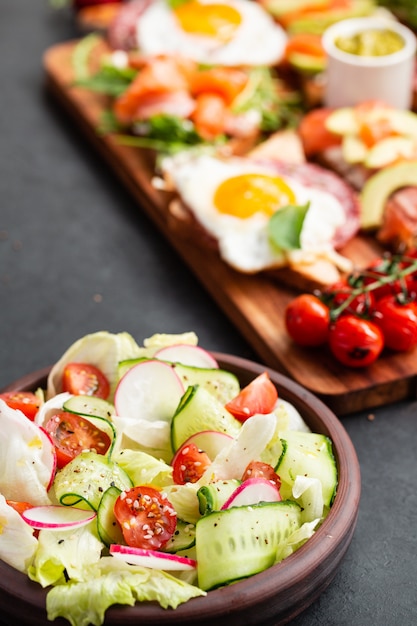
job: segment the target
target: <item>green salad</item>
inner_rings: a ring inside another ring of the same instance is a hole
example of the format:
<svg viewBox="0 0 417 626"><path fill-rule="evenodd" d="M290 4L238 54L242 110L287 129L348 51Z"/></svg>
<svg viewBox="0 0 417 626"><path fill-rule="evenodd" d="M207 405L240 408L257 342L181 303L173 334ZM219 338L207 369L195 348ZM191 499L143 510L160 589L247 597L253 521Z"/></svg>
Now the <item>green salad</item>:
<svg viewBox="0 0 417 626"><path fill-rule="evenodd" d="M311 430L293 405L282 399L266 370L243 387L234 373L221 368L211 353L198 346L198 338L191 332L178 335L156 334L139 345L129 334L100 331L83 337L70 346L50 371L45 389L0 394L0 412L4 425L0 448L0 558L45 588L47 619L64 618L74 626L101 625L110 606L155 601L164 609L175 610L180 604L261 572L289 556L312 536L331 509L337 487L337 471L330 438Z"/></svg>

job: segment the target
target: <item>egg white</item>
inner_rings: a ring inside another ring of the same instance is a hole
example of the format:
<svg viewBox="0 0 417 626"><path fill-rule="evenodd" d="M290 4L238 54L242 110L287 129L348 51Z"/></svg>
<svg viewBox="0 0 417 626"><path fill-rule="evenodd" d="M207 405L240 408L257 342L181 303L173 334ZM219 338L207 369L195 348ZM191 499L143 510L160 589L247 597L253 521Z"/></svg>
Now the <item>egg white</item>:
<svg viewBox="0 0 417 626"><path fill-rule="evenodd" d="M235 7L241 14L242 20L233 38L228 43L220 42L214 38L194 35L184 32L178 24L172 11L164 0L154 0L141 16L137 24L137 41L139 49L146 55L169 54L176 54L187 57L201 63L231 66L245 65L249 66L262 65L274 65L282 59L287 39L286 33L261 6L252 0L221 0L222 3ZM220 2L220 0L202 0L207 4Z"/></svg>
<svg viewBox="0 0 417 626"><path fill-rule="evenodd" d="M310 203L300 236L301 249L288 252L279 250L269 242L268 227L269 217L260 211L245 219L219 212L212 201L217 188L226 179L243 173L259 173L275 175L273 167L239 158L233 158L226 161L206 154L188 159L165 161L165 169L184 204L191 210L198 221L218 242L219 252L224 261L241 272L254 273L267 269L283 267L291 263L313 262L320 257L335 258L332 241L335 231L345 222L345 213L339 201L325 191L306 187L287 176L280 176L292 189L296 197L296 203L302 205Z"/></svg>

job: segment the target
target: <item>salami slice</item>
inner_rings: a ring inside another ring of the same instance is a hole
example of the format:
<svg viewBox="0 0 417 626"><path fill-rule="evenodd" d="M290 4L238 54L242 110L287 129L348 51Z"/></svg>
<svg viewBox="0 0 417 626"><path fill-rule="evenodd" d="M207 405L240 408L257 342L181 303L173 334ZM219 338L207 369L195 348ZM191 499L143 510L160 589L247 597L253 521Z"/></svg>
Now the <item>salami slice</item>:
<svg viewBox="0 0 417 626"><path fill-rule="evenodd" d="M360 227L360 206L356 191L346 182L335 173L317 164L307 163L296 164L274 161L270 162L278 174L290 176L298 182L306 186L325 191L331 194L339 201L345 212L345 223L337 229L333 242L335 249L340 249L351 239L356 235Z"/></svg>
<svg viewBox="0 0 417 626"><path fill-rule="evenodd" d="M132 0L123 5L110 25L107 34L108 42L113 49L129 51L137 48L137 36L136 32L138 19L147 8L151 4L152 0Z"/></svg>

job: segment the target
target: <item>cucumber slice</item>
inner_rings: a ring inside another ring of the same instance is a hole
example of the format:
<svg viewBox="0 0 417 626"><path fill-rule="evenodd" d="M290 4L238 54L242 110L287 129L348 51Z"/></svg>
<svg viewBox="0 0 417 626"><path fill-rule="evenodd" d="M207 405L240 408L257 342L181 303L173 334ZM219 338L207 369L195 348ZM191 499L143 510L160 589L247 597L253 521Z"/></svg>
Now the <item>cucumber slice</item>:
<svg viewBox="0 0 417 626"><path fill-rule="evenodd" d="M230 479L228 480L216 481L200 487L197 493L199 504L199 510L202 515L205 515L214 511L219 511L230 496L241 483L238 479Z"/></svg>
<svg viewBox="0 0 417 626"><path fill-rule="evenodd" d="M175 532L169 541L164 547L164 552L175 553L189 549L195 545L196 528L194 524L189 523L177 518L177 524Z"/></svg>
<svg viewBox="0 0 417 626"><path fill-rule="evenodd" d="M185 390L189 386L197 384L205 388L211 393L224 405L233 398L237 396L240 391L240 385L237 376L230 372L219 368L205 368L187 365L180 363L171 363L172 367L183 382ZM119 363L119 376L120 378L130 369L139 362L147 359L143 358L125 360Z"/></svg>
<svg viewBox="0 0 417 626"><path fill-rule="evenodd" d="M87 417L99 417L103 419L110 420L114 412L114 405L106 400L94 396L82 395L73 395L64 402L63 409L66 411L78 414Z"/></svg>
<svg viewBox="0 0 417 626"><path fill-rule="evenodd" d="M198 585L206 591L246 578L266 569L275 563L278 548L287 540L288 536L300 526L300 507L296 502L281 501L273 503L262 503L250 506L234 507L211 513L201 518L196 525L196 549L198 568Z"/></svg>
<svg viewBox="0 0 417 626"><path fill-rule="evenodd" d="M193 385L188 388L182 397L171 423L171 442L174 452L192 435L198 432L209 430L213 430L226 433L234 437L240 432L241 427L241 423L233 417L213 395L200 385Z"/></svg>
<svg viewBox="0 0 417 626"><path fill-rule="evenodd" d="M69 506L77 506L81 508L91 508L97 511L103 494L110 486L115 486L122 490L129 489L133 486L131 479L121 467L107 458L92 451L88 451L80 454L57 473L54 483L54 487L56 498L61 504Z"/></svg>
<svg viewBox="0 0 417 626"><path fill-rule="evenodd" d="M119 488L115 486L111 486L104 492L97 510L97 526L99 537L106 546L110 546L112 544L120 544L124 543L123 534L117 521L114 514L114 505L121 492Z"/></svg>
<svg viewBox="0 0 417 626"><path fill-rule="evenodd" d="M151 357L142 356L142 357L127 359L123 360L118 363L118 379L120 380L131 368L139 363L150 359Z"/></svg>
<svg viewBox="0 0 417 626"><path fill-rule="evenodd" d="M240 386L238 378L232 373L222 369L202 368L194 367L176 363L174 369L183 382L185 388L191 385L199 385L204 388L217 398L218 401L225 404L238 395L240 391Z"/></svg>
<svg viewBox="0 0 417 626"><path fill-rule="evenodd" d="M288 497L291 493L297 475L315 478L319 479L322 485L323 493L323 502L325 506L330 506L335 496L337 485L337 469L332 447L332 442L327 436L320 434L296 431L288 431L280 434L283 447L283 451L275 469L282 481L281 490L282 497Z"/></svg>

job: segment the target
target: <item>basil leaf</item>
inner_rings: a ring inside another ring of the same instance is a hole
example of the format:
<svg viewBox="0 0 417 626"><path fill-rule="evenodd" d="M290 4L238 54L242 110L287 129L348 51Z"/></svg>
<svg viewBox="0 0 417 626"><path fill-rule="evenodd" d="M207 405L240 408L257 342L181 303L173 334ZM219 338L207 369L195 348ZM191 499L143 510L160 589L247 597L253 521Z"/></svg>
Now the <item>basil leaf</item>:
<svg viewBox="0 0 417 626"><path fill-rule="evenodd" d="M300 249L300 236L305 217L307 213L310 203L308 202L304 205L287 205L277 210L270 219L268 225L268 234L270 242L276 247L282 250L289 250Z"/></svg>

